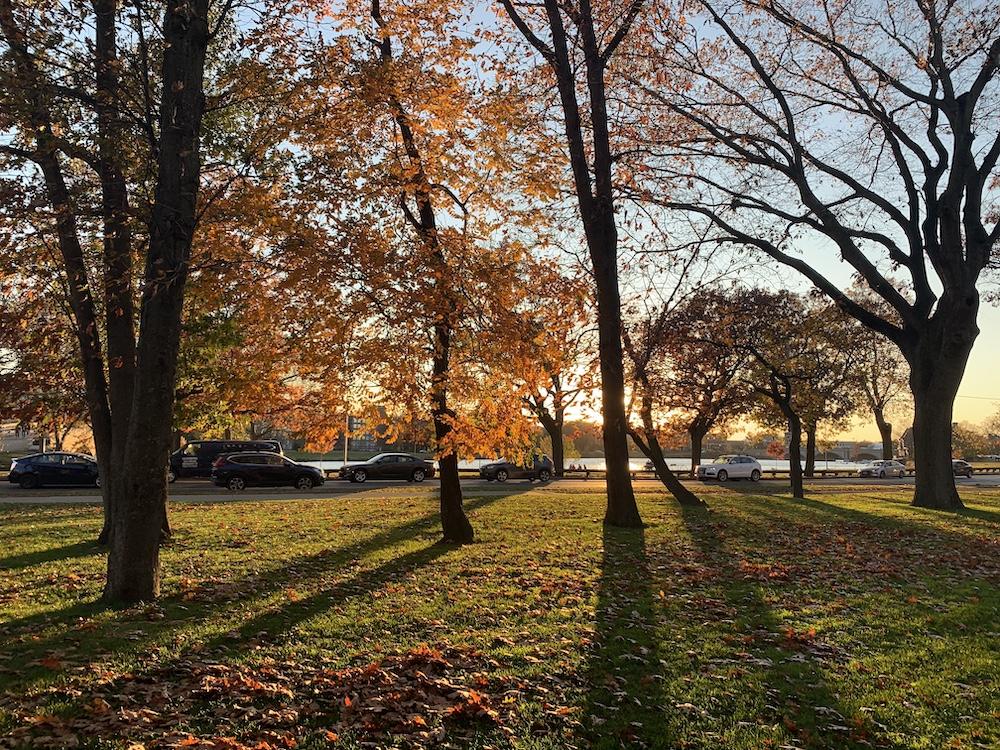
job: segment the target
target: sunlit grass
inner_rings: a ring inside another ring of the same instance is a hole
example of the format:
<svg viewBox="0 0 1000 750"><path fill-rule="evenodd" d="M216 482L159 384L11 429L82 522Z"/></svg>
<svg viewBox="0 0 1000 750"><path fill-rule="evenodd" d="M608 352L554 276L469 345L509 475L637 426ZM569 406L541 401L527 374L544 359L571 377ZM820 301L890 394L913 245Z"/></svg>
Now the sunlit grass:
<svg viewBox="0 0 1000 750"><path fill-rule="evenodd" d="M1000 501L985 491L967 491L968 513L946 514L909 508L905 489L818 486L801 502L759 484L701 488L712 510L681 512L659 491L639 496L645 530L605 530L600 483L581 489L579 484L482 490L468 501L478 543L461 549L437 545L436 501L430 488L374 491L337 499L173 505L174 541L163 550L164 598L154 606L111 612L97 604L106 560L90 542L99 527L99 508L90 506L9 507L0 509L0 685L5 691L0 724L8 733L32 715L80 716L100 681L126 673L168 679L173 666L197 661L230 665L359 665L425 645L457 649L482 663L492 695L515 695L500 729L483 727L480 742L493 747L852 747L994 747L1000 740ZM252 748L269 728L264 720L230 722L195 701L183 731L198 737L235 736ZM113 747L148 738L137 725L132 736L81 736L84 746ZM303 721L295 730L300 746L327 745L319 724ZM337 743L349 746L362 736L344 736Z"/></svg>

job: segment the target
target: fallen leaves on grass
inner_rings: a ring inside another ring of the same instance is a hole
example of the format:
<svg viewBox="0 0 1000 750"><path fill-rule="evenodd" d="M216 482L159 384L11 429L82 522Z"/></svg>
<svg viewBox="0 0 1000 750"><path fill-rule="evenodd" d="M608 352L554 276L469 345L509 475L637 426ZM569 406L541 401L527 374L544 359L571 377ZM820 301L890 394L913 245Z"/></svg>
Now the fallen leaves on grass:
<svg viewBox="0 0 1000 750"><path fill-rule="evenodd" d="M428 747L446 741L459 743L480 731L508 732L505 724L516 702L509 700L513 687L496 682L487 672L499 666L478 652L423 647L361 666L331 669L304 662L269 662L255 667L188 660L150 673L107 676L97 679L89 691L73 690L74 710L64 717L32 712L30 707L3 706L19 720L17 726L0 739L0 747L77 747L82 740L128 741L145 748L198 748L216 750L289 750L313 734L331 743L346 735L377 744L392 736L393 746ZM215 728L214 736L201 736L191 728L208 722Z"/></svg>

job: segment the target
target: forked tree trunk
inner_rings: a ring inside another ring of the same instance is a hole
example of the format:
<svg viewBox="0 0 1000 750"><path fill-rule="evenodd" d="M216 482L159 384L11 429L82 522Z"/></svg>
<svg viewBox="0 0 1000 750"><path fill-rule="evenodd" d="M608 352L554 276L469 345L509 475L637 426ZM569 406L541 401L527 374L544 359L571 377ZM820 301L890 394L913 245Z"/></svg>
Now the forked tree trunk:
<svg viewBox="0 0 1000 750"><path fill-rule="evenodd" d="M931 320L914 345L903 350L910 367L910 385L914 401L914 421L913 425L915 478L913 505L926 508L943 509L960 509L964 507L956 489L952 465L952 448L953 406L971 350L979 331L976 321L978 309L978 294L973 290L966 294L943 294Z"/></svg>
<svg viewBox="0 0 1000 750"><path fill-rule="evenodd" d="M965 361L922 361L918 359L911 364L910 382L914 401L913 439L914 443L915 485L913 505L926 508L945 509L960 509L964 507L956 488L952 465L953 404L964 372Z"/></svg>
<svg viewBox="0 0 1000 750"><path fill-rule="evenodd" d="M790 438L789 447L789 468L792 493L795 498L804 498L804 491L802 467L802 452L801 445L802 431L801 420L793 410L786 410L786 415L788 422Z"/></svg>
<svg viewBox="0 0 1000 750"><path fill-rule="evenodd" d="M565 408L557 408L554 415L543 405L539 404L539 408L535 409L536 415L549 437L552 447L553 474L557 477L563 477L565 460L564 421Z"/></svg>
<svg viewBox="0 0 1000 750"><path fill-rule="evenodd" d="M810 424L805 427L806 437L806 444L805 467L804 473L806 477L812 478L815 474L816 452L816 444L817 426L814 424Z"/></svg>
<svg viewBox="0 0 1000 750"><path fill-rule="evenodd" d="M689 429L689 434L691 446L691 463L690 476L695 479L697 467L701 464L704 437L708 431L699 427L693 427Z"/></svg>
<svg viewBox="0 0 1000 750"><path fill-rule="evenodd" d="M556 428L550 433L550 438L553 453L552 458L554 467L553 470L555 476L560 478L564 476L565 468L565 449L562 416L556 420Z"/></svg>
<svg viewBox="0 0 1000 750"><path fill-rule="evenodd" d="M894 448L892 435L893 429L893 425L885 420L884 411L881 409L873 409L873 414L881 437L882 447L882 460L889 460L893 458L894 454Z"/></svg>
<svg viewBox="0 0 1000 750"><path fill-rule="evenodd" d="M705 506L704 502L684 486L667 464L657 437L652 415L652 398L647 394L641 401L640 414L643 425L641 431L630 427L628 431L633 440L652 463L658 477L678 503L683 506ZM648 382L644 385L648 388Z"/></svg>
<svg viewBox="0 0 1000 750"><path fill-rule="evenodd" d="M162 531L167 528L167 488L165 467L168 460L184 293L195 225L200 173L200 131L205 102L203 90L205 58L209 36L208 21L208 0L194 0L182 5L168 5L163 18L164 50L160 119L160 136L156 193L151 217L149 245L136 361L135 386L120 472L112 474L112 524L105 598L113 602L130 603L155 598L160 592L159 544Z"/></svg>

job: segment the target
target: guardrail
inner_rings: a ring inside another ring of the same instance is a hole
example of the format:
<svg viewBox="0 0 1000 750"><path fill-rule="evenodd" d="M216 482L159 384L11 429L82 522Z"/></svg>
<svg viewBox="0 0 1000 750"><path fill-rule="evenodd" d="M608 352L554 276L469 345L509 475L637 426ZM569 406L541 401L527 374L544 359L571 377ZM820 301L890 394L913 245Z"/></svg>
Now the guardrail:
<svg viewBox="0 0 1000 750"><path fill-rule="evenodd" d="M815 469L811 478L822 477L858 477L858 469ZM603 478L606 472L602 469L582 470L565 470L564 476L588 479L593 478ZM761 470L762 477L775 479L781 477L787 477L790 469L779 469L769 468ZM651 470L634 470L629 472L632 479L656 479L656 473ZM682 479L691 478L689 470L678 470L674 472ZM1000 466L995 470L974 470L974 473L1000 473ZM914 471L908 470L907 475L912 476Z"/></svg>

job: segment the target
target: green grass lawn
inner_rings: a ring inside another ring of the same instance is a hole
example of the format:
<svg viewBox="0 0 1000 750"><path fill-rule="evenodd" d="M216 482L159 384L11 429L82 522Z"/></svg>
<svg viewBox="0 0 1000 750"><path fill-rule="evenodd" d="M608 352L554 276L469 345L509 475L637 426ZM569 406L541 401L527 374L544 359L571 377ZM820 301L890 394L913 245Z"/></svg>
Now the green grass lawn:
<svg viewBox="0 0 1000 750"><path fill-rule="evenodd" d="M661 492L641 495L642 532L603 528L603 500L596 482L590 491L512 485L479 490L467 500L479 541L463 549L437 545L436 503L430 488L373 489L341 499L173 505L174 541L163 550L164 596L156 605L109 612L97 605L106 560L90 542L99 528L98 507L0 507L0 747L201 748L473 747L482 748L974 748L1000 745L1000 495L967 491L968 512L958 515L911 509L902 490L816 486L805 502L749 484L703 488L712 511L680 511Z"/></svg>

